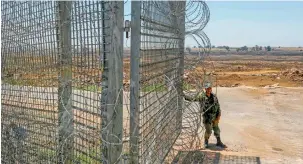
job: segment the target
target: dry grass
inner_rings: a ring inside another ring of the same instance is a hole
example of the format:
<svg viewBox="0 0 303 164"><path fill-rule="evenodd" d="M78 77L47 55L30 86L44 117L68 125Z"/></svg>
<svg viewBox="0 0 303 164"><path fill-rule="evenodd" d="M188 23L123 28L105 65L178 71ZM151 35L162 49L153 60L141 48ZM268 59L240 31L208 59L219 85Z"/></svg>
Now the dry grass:
<svg viewBox="0 0 303 164"><path fill-rule="evenodd" d="M277 83L281 86L294 87L303 86L303 79L300 74L293 76L289 76L282 73L287 70L294 69L302 70L303 66L303 60L301 61L299 60L303 59L303 56L294 56L288 57L284 56L274 57L268 58L268 60L264 60L265 56L243 56L235 55L233 56L211 56L205 61L200 65L193 70L187 73L187 82L192 83L196 80L203 79L203 69L207 69L207 72L212 72L213 77L217 77L217 84L220 86L224 86L229 87L235 85L243 85L261 87ZM279 61L284 58L286 58L289 60Z"/></svg>
<svg viewBox="0 0 303 164"><path fill-rule="evenodd" d="M301 47L279 47L281 48L277 47L273 47L274 49L288 51L298 51L302 50L303 52L303 46Z"/></svg>

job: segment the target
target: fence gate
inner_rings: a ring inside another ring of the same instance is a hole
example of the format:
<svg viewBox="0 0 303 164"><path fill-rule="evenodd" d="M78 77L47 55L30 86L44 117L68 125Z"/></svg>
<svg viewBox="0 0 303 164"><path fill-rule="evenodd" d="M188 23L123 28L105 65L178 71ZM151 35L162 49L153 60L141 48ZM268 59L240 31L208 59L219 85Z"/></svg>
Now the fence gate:
<svg viewBox="0 0 303 164"><path fill-rule="evenodd" d="M123 1L46 1L42 2L34 1L1 1L1 16L2 20L1 29L1 81L1 126L2 130L1 137L1 163L102 163L114 163L120 156L122 149L122 91L123 15Z"/></svg>
<svg viewBox="0 0 303 164"><path fill-rule="evenodd" d="M123 47L124 1L46 1L42 2L34 1L1 1L1 81L1 131L1 163L99 163L108 164L121 162L123 153L130 153L132 163L163 163L167 155L181 132L182 110L182 102L177 93L177 88L181 88L184 63L185 9L185 1L131 1L131 33L130 114L130 124L130 147L129 152L122 152L123 116Z"/></svg>
<svg viewBox="0 0 303 164"><path fill-rule="evenodd" d="M160 163L164 161L166 156L169 152L181 131L181 108L182 104L177 93L177 88L182 84L182 80L184 59L184 36L185 26L184 21L185 9L185 1L132 1L132 17L131 21L132 25L131 34L131 82L130 86L131 100L130 98L131 107L130 140L132 163Z"/></svg>

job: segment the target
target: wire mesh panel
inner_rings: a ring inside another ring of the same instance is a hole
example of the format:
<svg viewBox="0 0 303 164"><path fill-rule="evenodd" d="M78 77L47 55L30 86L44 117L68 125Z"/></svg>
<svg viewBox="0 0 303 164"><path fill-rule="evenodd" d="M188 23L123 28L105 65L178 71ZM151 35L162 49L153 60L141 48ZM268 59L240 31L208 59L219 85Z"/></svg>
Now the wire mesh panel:
<svg viewBox="0 0 303 164"><path fill-rule="evenodd" d="M58 60L57 49L56 17L55 13L57 4L53 2L17 2L11 1L9 2L1 1L1 16L2 20L1 31L1 71L2 75L1 102L2 106L1 111L1 124L2 132L1 147L2 151L0 160L4 163L36 163L49 161L53 162L56 161L57 140L58 136L57 130L58 124L58 98L57 93L58 77L56 69L56 65Z"/></svg>
<svg viewBox="0 0 303 164"><path fill-rule="evenodd" d="M76 1L72 3L71 31L72 59L72 70L73 76L72 83L73 87L72 96L72 105L74 128L73 137L74 135L74 160L80 163L97 163L101 161L101 136L100 138L101 130L101 110L100 112L101 105L100 101L101 97L101 80L103 53L103 45L108 43L103 43L102 38L102 22L104 18L109 16L105 14L103 7L106 2L98 1Z"/></svg>
<svg viewBox="0 0 303 164"><path fill-rule="evenodd" d="M184 16L182 21L177 21L181 18L182 12L178 16L178 11L185 7L185 2L153 1L142 1L132 4L132 11L140 9L140 14L133 11L132 28L132 40L131 49L135 48L139 46L139 77L132 76L131 82L138 80L140 90L138 95L139 101L134 98L130 103L139 103L138 114L130 113L135 116L131 118L131 122L136 122L138 130L131 126L131 132L134 137L138 136L138 145L134 144L130 146L137 146L139 159L139 163L159 163L163 162L167 154L180 133L181 127L180 120L181 105L177 90L181 81L184 55L183 53L184 37ZM133 39L139 38L135 35L140 35L139 39L142 40L138 46ZM134 29L137 24L141 27L140 33L136 33ZM140 15L139 23L133 22L137 20L137 15ZM135 66L130 73L136 74ZM136 55L134 50L132 50L132 56ZM134 61L130 64L136 64ZM137 85L134 82L132 86Z"/></svg>
<svg viewBox="0 0 303 164"><path fill-rule="evenodd" d="M46 2L25 2L3 1L1 5L1 16L2 20L1 31L1 69L2 77L1 102L2 106L1 113L1 126L2 130L1 137L1 162L6 163L64 163L101 163L102 157L109 158L101 153L101 144L103 140L101 136L101 94L105 87L109 93L114 92L108 83L101 87L101 81L110 81L112 77L108 76L102 79L103 72L112 72L117 69L110 67L103 67L104 61L112 62L115 58L106 56L122 51L122 47L112 46L113 29L118 34L123 34L122 28L113 28L114 24L122 26L123 22L111 22L117 11L123 9L123 5L116 8L109 2L102 1ZM107 94L103 103L107 103ZM105 131L109 130L105 123ZM117 72L117 76L122 75L122 73ZM110 114L104 117L110 118ZM110 144L107 148L111 148Z"/></svg>

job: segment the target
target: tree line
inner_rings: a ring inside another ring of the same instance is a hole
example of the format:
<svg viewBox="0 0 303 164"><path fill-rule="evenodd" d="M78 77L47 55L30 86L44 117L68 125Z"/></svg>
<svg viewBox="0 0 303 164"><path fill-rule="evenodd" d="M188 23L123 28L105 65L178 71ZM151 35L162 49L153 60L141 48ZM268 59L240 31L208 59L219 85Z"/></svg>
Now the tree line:
<svg viewBox="0 0 303 164"><path fill-rule="evenodd" d="M263 50L267 51L271 51L274 49L270 46L263 46L265 47L256 45L255 46L250 48L251 51L263 51ZM212 45L211 48L213 48L224 49L228 51L229 52L231 48L228 46L217 46L217 47L214 45ZM244 51L248 52L249 50L250 49L246 46L241 46L243 47L236 48L236 50L237 52ZM191 52L191 47L187 46L186 49L186 51ZM198 46L198 48L203 48L202 46ZM193 48L197 48L197 46L193 46ZM206 48L210 48L209 46L206 46Z"/></svg>

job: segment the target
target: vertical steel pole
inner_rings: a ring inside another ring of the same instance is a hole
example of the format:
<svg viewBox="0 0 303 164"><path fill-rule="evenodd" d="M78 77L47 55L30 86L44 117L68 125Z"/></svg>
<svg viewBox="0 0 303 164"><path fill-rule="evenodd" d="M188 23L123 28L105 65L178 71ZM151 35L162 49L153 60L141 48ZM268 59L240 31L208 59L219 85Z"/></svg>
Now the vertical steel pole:
<svg viewBox="0 0 303 164"><path fill-rule="evenodd" d="M178 71L179 81L178 79L179 83L176 87L180 89L183 93L183 86L184 80L183 82L184 70L184 58L185 52L184 54L185 28L185 13L186 1L179 1L178 3L178 7L176 8L180 11L175 12L178 14L177 23L177 27L179 27L179 33L178 31L179 37L179 53L180 57ZM178 95L178 106L177 123L179 125L177 125L180 131L179 131L181 134L182 122L182 117L183 101L183 97L180 95Z"/></svg>
<svg viewBox="0 0 303 164"><path fill-rule="evenodd" d="M139 163L139 101L139 72L140 56L141 34L140 36L141 28L141 21L140 17L141 13L141 1L132 1L131 4L131 53L130 86L130 155L131 157L130 162L131 164L135 164Z"/></svg>
<svg viewBox="0 0 303 164"><path fill-rule="evenodd" d="M124 1L110 1L108 2L102 2L102 10L104 11L110 9L112 11L107 11L103 13L102 20L103 37L104 67L104 71L102 75L102 94L101 99L102 129L102 163L105 164L119 163L121 159L122 147L123 121L123 47L124 15Z"/></svg>
<svg viewBox="0 0 303 164"><path fill-rule="evenodd" d="M101 148L102 152L101 157L102 163L107 164L109 159L108 150L108 146L107 139L108 141L107 132L107 126L109 121L107 115L108 115L107 111L108 91L108 76L109 72L107 55L109 50L108 49L107 43L110 40L106 37L109 37L109 29L108 20L105 20L106 16L108 17L105 12L105 8L109 6L105 4L107 2L101 1L102 18L102 41L103 61L103 65L102 63L103 68L101 84L102 88L101 97L101 128L102 126L101 133L101 137L102 139L101 144Z"/></svg>
<svg viewBox="0 0 303 164"><path fill-rule="evenodd" d="M72 99L72 64L71 41L71 13L72 1L58 1L59 17L59 27L58 25L59 32L58 36L59 48L58 46L59 51L58 56L59 54L59 78L58 97L59 127L59 134L58 163L72 163L73 157L73 122Z"/></svg>

